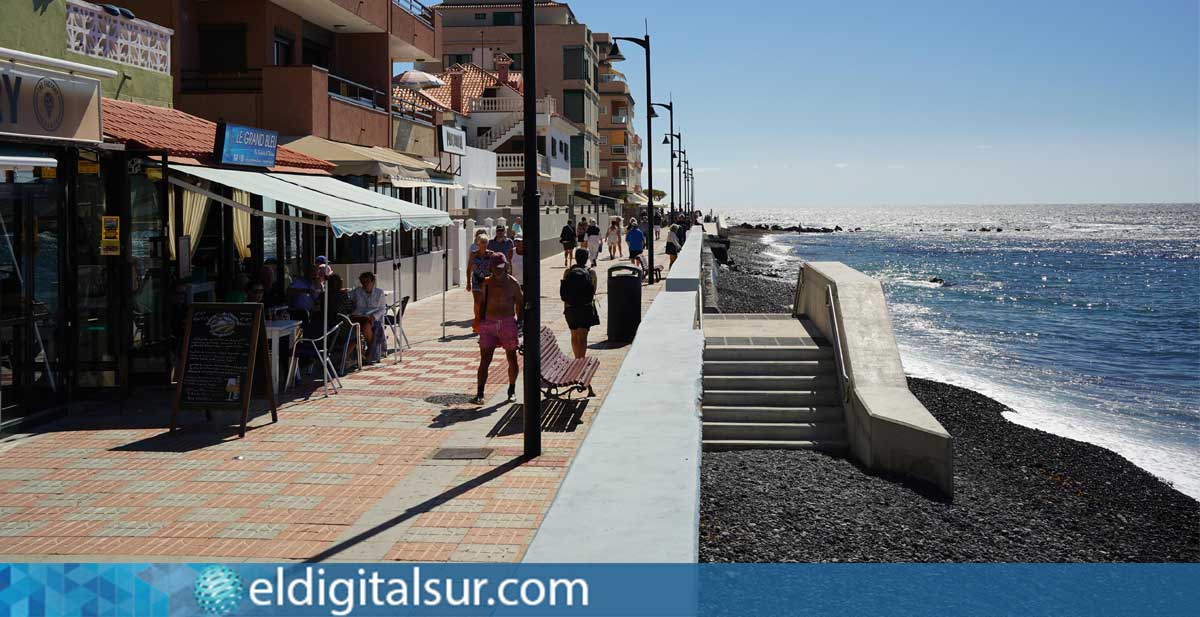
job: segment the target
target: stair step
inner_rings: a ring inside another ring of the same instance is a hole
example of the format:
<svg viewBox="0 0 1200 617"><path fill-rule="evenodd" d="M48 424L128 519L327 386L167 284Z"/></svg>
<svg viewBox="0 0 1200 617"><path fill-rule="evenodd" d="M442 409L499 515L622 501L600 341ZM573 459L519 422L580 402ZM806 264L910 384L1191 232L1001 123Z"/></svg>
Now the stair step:
<svg viewBox="0 0 1200 617"><path fill-rule="evenodd" d="M801 440L797 441L725 440L703 440L703 451L719 451L765 449L801 449L831 452L841 452L847 450L847 442L838 440L824 441Z"/></svg>
<svg viewBox="0 0 1200 617"><path fill-rule="evenodd" d="M762 391L797 390L821 390L838 388L838 382L834 375L797 375L787 376L769 375L765 376L757 375L712 376L705 374L703 378L703 387L707 390L739 390Z"/></svg>
<svg viewBox="0 0 1200 617"><path fill-rule="evenodd" d="M703 395L703 403L707 406L785 407L803 407L836 405L840 403L840 396L836 389L824 390L780 390L760 391L738 390L706 390Z"/></svg>
<svg viewBox="0 0 1200 617"><path fill-rule="evenodd" d="M832 347L820 346L706 346L702 355L705 361L737 361L746 360L769 361L792 361L832 359L833 355Z"/></svg>
<svg viewBox="0 0 1200 617"><path fill-rule="evenodd" d="M741 375L813 375L836 374L836 364L831 358L822 360L747 360L733 361L717 360L705 361L703 365L704 375L722 376Z"/></svg>
<svg viewBox="0 0 1200 617"><path fill-rule="evenodd" d="M720 422L704 421L703 426L703 439L717 441L729 440L784 441L844 441L846 437L846 428L844 423L837 422L812 423Z"/></svg>
<svg viewBox="0 0 1200 617"><path fill-rule="evenodd" d="M800 423L831 422L844 422L844 413L840 406L811 407L776 407L724 406L704 405L702 409L702 419L706 422L796 422Z"/></svg>

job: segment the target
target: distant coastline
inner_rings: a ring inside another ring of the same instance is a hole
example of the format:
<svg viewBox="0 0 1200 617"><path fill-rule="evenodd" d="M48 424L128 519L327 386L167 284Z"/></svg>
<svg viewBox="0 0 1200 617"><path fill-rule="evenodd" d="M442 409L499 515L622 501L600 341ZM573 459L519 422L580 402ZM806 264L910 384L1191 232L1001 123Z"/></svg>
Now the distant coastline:
<svg viewBox="0 0 1200 617"><path fill-rule="evenodd" d="M1018 425L1002 417L1009 408L973 391L933 381L910 378L910 388L956 439L956 495L953 503L943 502L922 487L869 474L848 460L808 451L764 451L705 453L702 479L701 558L710 561L1200 561L1200 503L1117 454L1100 447ZM780 272L772 255L764 254L763 231L732 231L729 265L720 267L715 283L723 312L788 312L796 273ZM807 522L843 520L830 535ZM764 482L776 490L763 490Z"/></svg>

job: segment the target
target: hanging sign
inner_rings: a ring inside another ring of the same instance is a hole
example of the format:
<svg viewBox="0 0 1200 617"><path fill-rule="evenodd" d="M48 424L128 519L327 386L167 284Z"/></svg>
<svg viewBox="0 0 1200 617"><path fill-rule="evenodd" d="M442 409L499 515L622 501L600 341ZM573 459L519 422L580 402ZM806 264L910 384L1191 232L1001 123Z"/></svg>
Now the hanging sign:
<svg viewBox="0 0 1200 617"><path fill-rule="evenodd" d="M273 167L276 162L278 139L278 132L228 123L217 123L214 157L219 164L259 167Z"/></svg>
<svg viewBox="0 0 1200 617"><path fill-rule="evenodd" d="M189 308L186 318L181 370L172 411L170 431L175 431L179 411L185 408L211 410L225 408L241 409L240 435L244 436L249 414L250 402L256 383L268 398L273 421L277 422L276 403L269 373L270 361L263 318L264 306L259 303L196 303Z"/></svg>
<svg viewBox="0 0 1200 617"><path fill-rule="evenodd" d="M441 125L441 148L442 152L464 156L467 154L466 147L466 135L465 131L445 125Z"/></svg>
<svg viewBox="0 0 1200 617"><path fill-rule="evenodd" d="M120 254L120 218L117 216L102 216L101 236L100 247L100 255L105 256L115 256Z"/></svg>
<svg viewBox="0 0 1200 617"><path fill-rule="evenodd" d="M0 135L97 143L102 140L101 121L100 83L97 79L6 61L0 63Z"/></svg>

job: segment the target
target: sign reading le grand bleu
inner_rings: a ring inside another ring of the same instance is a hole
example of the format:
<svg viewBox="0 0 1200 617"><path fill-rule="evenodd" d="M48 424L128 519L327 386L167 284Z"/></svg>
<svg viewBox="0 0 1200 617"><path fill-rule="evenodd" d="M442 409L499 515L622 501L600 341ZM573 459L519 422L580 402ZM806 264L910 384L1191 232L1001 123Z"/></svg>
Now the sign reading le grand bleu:
<svg viewBox="0 0 1200 617"><path fill-rule="evenodd" d="M228 123L218 123L217 128L214 156L219 164L223 164L260 167L270 167L275 166L278 140L278 132Z"/></svg>

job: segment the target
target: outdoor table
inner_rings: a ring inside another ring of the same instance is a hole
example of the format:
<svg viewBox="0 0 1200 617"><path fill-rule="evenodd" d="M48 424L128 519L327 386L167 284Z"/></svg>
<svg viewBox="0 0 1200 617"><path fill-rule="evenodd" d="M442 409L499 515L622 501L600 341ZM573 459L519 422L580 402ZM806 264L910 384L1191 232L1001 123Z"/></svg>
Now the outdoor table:
<svg viewBox="0 0 1200 617"><path fill-rule="evenodd" d="M280 342L282 338L294 337L303 322L299 320L267 320L265 324L270 347L272 388L275 392L279 393Z"/></svg>

